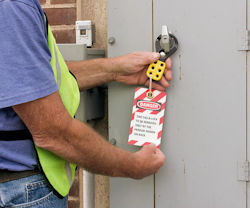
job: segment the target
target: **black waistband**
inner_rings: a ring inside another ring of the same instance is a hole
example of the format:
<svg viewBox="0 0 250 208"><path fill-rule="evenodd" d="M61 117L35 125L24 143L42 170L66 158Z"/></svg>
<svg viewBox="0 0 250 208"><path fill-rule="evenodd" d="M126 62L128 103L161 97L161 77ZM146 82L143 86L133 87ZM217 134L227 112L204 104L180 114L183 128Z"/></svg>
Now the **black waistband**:
<svg viewBox="0 0 250 208"><path fill-rule="evenodd" d="M26 130L8 131L0 131L0 141L7 141L24 140L31 140L32 138L32 136L30 132L26 129Z"/></svg>

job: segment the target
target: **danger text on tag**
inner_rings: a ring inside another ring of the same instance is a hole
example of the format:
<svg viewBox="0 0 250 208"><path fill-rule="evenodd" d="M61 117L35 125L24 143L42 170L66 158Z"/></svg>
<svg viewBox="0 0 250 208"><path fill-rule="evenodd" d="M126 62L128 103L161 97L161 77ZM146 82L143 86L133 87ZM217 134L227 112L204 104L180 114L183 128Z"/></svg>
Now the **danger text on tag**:
<svg viewBox="0 0 250 208"><path fill-rule="evenodd" d="M132 115L129 135L129 139L128 143L132 145L143 146L148 144L153 143L159 148L160 147L162 131L164 116L166 101L166 93L161 91L153 90L154 94L154 98L151 99L147 97L148 89L144 88L136 88L135 95L133 105Z"/></svg>
<svg viewBox="0 0 250 208"><path fill-rule="evenodd" d="M137 100L137 108L145 109L145 110L160 111L161 109L161 104L156 102L147 101L141 100Z"/></svg>

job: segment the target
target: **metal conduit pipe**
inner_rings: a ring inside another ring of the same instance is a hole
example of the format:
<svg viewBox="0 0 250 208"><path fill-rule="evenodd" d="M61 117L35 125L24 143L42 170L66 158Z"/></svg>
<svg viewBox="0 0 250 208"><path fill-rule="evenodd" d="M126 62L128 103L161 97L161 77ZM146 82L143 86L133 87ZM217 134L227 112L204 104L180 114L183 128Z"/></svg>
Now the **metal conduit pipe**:
<svg viewBox="0 0 250 208"><path fill-rule="evenodd" d="M87 171L83 171L83 202L84 208L94 208L95 206L95 185L94 174L91 173Z"/></svg>

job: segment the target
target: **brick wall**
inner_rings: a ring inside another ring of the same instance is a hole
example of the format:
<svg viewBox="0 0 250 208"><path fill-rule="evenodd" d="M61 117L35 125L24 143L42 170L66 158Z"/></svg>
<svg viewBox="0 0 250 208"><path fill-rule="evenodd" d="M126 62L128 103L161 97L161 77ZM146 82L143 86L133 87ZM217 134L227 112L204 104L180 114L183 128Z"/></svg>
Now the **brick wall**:
<svg viewBox="0 0 250 208"><path fill-rule="evenodd" d="M40 0L43 9L47 15L49 23L51 27L53 33L56 39L57 43L75 43L76 38L75 37L75 22L77 19L77 0ZM74 183L70 191L68 203L68 208L78 208L82 207L82 170L77 171Z"/></svg>
<svg viewBox="0 0 250 208"><path fill-rule="evenodd" d="M82 193L82 169L78 169L78 172L77 170L75 180L72 186L69 194L68 207L69 208L82 208L82 199L81 199L83 194Z"/></svg>
<svg viewBox="0 0 250 208"><path fill-rule="evenodd" d="M57 43L75 43L76 40L75 35L75 22L77 19L77 0L40 0L40 2L44 10L47 15L52 31L56 39Z"/></svg>

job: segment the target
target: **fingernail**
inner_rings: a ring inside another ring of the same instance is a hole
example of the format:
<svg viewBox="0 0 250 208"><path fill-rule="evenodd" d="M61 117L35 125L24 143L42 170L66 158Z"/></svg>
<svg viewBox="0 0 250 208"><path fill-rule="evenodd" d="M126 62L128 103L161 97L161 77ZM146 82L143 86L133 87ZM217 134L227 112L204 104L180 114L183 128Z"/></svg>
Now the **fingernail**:
<svg viewBox="0 0 250 208"><path fill-rule="evenodd" d="M154 59L159 58L160 54L156 52L153 52L153 57Z"/></svg>

